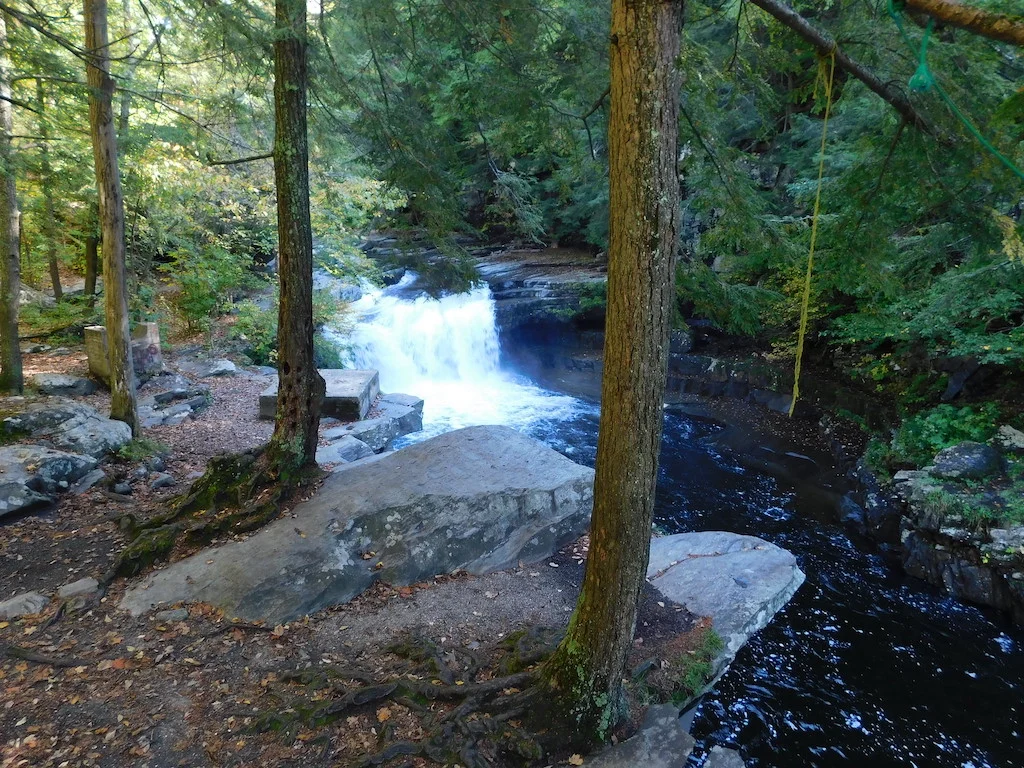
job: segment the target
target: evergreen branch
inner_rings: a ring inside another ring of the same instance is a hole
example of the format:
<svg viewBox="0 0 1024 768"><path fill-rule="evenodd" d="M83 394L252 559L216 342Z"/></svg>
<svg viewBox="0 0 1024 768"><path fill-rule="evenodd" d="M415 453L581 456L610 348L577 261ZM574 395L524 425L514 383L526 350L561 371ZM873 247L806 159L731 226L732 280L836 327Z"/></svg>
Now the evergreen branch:
<svg viewBox="0 0 1024 768"><path fill-rule="evenodd" d="M207 165L212 166L224 166L235 165L273 158L273 152L266 152L246 157L224 160L213 160L208 156L207 161Z"/></svg>
<svg viewBox="0 0 1024 768"><path fill-rule="evenodd" d="M882 80L873 72L843 51L832 36L814 26L791 7L781 0L748 0L760 8L808 42L822 55L830 55L834 53L837 66L866 85L869 89L891 105L910 125L927 134L934 134L934 128L929 120L917 110L904 93L897 90Z"/></svg>

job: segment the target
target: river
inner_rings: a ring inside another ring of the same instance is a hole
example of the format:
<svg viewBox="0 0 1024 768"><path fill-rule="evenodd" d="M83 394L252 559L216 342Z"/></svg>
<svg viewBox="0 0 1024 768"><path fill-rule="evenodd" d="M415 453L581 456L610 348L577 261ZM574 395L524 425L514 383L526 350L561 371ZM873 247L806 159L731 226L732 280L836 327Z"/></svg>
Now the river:
<svg viewBox="0 0 1024 768"><path fill-rule="evenodd" d="M687 766L700 766L706 751L718 744L739 748L749 767L904 766L920 768L1019 768L1024 765L1024 633L997 614L959 603L892 566L866 542L854 541L835 521L835 498L843 480L825 457L804 446L789 446L748 426L727 423L711 406L667 409L656 505L656 523L670 532L722 529L760 536L795 553L808 579L790 604L740 652L729 671L697 705L690 728L699 745ZM507 424L545 441L578 462L594 465L599 406L576 393L551 391L506 365L517 349L501 349L493 302L487 287L438 300L408 294L410 277L390 290L368 294L353 307L359 318L352 340L353 364L379 369L382 390L412 393L425 398L425 429L412 440L473 424Z"/></svg>

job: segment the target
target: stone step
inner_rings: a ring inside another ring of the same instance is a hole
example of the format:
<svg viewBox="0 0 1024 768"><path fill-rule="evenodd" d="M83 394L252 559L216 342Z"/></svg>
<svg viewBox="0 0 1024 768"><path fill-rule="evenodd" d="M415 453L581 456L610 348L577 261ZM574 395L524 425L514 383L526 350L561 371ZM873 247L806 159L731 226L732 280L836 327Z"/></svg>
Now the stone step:
<svg viewBox="0 0 1024 768"><path fill-rule="evenodd" d="M326 391L321 416L337 418L344 421L356 421L364 418L380 391L378 370L369 370L319 369L326 383ZM272 384L259 396L259 414L261 419L270 420L274 419L277 407L278 382L275 378Z"/></svg>

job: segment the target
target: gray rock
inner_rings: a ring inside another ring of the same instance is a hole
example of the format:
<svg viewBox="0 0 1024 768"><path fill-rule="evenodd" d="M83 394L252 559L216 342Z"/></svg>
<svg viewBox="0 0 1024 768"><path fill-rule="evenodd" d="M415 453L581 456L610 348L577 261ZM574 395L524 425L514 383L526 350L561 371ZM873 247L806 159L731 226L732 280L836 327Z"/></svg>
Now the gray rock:
<svg viewBox="0 0 1024 768"><path fill-rule="evenodd" d="M381 417L358 421L323 431L323 437L331 442L348 436L357 439L368 445L375 453L385 450L393 439L399 436L398 426L395 420L389 417Z"/></svg>
<svg viewBox="0 0 1024 768"><path fill-rule="evenodd" d="M322 464L350 462L374 455L374 451L365 443L351 436L346 436L327 446L318 447L316 453L316 460L318 464Z"/></svg>
<svg viewBox="0 0 1024 768"><path fill-rule="evenodd" d="M150 487L154 490L173 486L175 483L174 477L166 473L158 473L150 483Z"/></svg>
<svg viewBox="0 0 1024 768"><path fill-rule="evenodd" d="M323 416L349 421L361 419L365 416L379 393L379 376L377 370L320 369L319 371L325 382L326 388L321 412ZM278 381L274 380L266 390L259 395L260 419L273 419L276 413L277 401Z"/></svg>
<svg viewBox="0 0 1024 768"><path fill-rule="evenodd" d="M0 447L0 481L8 483L20 483L35 491L50 494L69 488L72 483L82 478L97 467L97 461L93 457L64 452L36 445L12 445Z"/></svg>
<svg viewBox="0 0 1024 768"><path fill-rule="evenodd" d="M704 768L745 768L745 764L738 751L719 746L715 746L709 753L707 758L704 764Z"/></svg>
<svg viewBox="0 0 1024 768"><path fill-rule="evenodd" d="M120 495L131 495L133 491L131 484L121 482L123 483L118 483L113 486L113 492Z"/></svg>
<svg viewBox="0 0 1024 768"><path fill-rule="evenodd" d="M151 471L160 472L166 470L166 464L164 460L161 456L151 456L145 460L145 467Z"/></svg>
<svg viewBox="0 0 1024 768"><path fill-rule="evenodd" d="M621 743L587 759L584 764L590 768L678 768L684 765L696 742L680 725L678 708L670 704L649 707L644 722L637 734Z"/></svg>
<svg viewBox="0 0 1024 768"><path fill-rule="evenodd" d="M739 650L753 634L765 626L790 599L806 578L790 552L758 538L728 532L710 531L673 535L652 539L648 580L667 597L685 606L695 615L712 617L712 626L725 642L725 647L713 663L715 679L721 675Z"/></svg>
<svg viewBox="0 0 1024 768"><path fill-rule="evenodd" d="M969 441L964 441L955 446L944 449L937 454L930 472L933 476L948 479L980 479L1001 473L1003 469L1003 461L999 451L990 445Z"/></svg>
<svg viewBox="0 0 1024 768"><path fill-rule="evenodd" d="M231 361L224 359L212 361L200 374L200 378L217 377L236 374L238 370L236 365Z"/></svg>
<svg viewBox="0 0 1024 768"><path fill-rule="evenodd" d="M16 596L4 601L0 602L0 618L5 620L38 613L44 609L49 603L49 598L37 592L28 592Z"/></svg>
<svg viewBox="0 0 1024 768"><path fill-rule="evenodd" d="M1008 425L1004 425L999 428L996 436L995 441L1005 452L1016 454L1024 453L1024 433Z"/></svg>
<svg viewBox="0 0 1024 768"><path fill-rule="evenodd" d="M91 378L55 373L40 373L29 377L28 384L44 395L65 396L87 396L96 392L97 384Z"/></svg>
<svg viewBox="0 0 1024 768"><path fill-rule="evenodd" d="M353 598L378 579L400 586L460 569L479 574L543 559L585 530L591 508L593 471L575 463L542 444L506 427L488 426L458 430L391 453L348 466L328 478L315 497L297 506L290 517L274 522L246 540L209 549L152 574L126 594L121 606L137 615L157 605L189 601L206 601L239 618L283 622Z"/></svg>
<svg viewBox="0 0 1024 768"><path fill-rule="evenodd" d="M83 597L91 596L97 593L99 587L99 583L95 578L89 577L85 577L74 582L66 584L60 587L57 592L58 597L64 599L82 596Z"/></svg>
<svg viewBox="0 0 1024 768"><path fill-rule="evenodd" d="M189 614L186 608L178 608L159 611L155 612L153 616L153 620L160 622L177 622L186 620Z"/></svg>
<svg viewBox="0 0 1024 768"><path fill-rule="evenodd" d="M422 416L424 403L422 399L403 394L383 395L379 400L378 407L384 418L391 418L394 422L396 437L422 431Z"/></svg>
<svg viewBox="0 0 1024 768"><path fill-rule="evenodd" d="M57 306L54 297L26 286L22 285L20 289L19 300L19 306L25 306L34 304L46 308L51 308Z"/></svg>
<svg viewBox="0 0 1024 768"><path fill-rule="evenodd" d="M81 494L89 490L99 483L106 479L106 473L101 469L97 468L87 474L75 483L71 490L75 494Z"/></svg>
<svg viewBox="0 0 1024 768"><path fill-rule="evenodd" d="M0 518L23 511L26 511L49 504L53 501L51 497L34 491L21 482L2 482L0 486Z"/></svg>
<svg viewBox="0 0 1024 768"><path fill-rule="evenodd" d="M23 411L3 419L1 430L8 433L28 432L34 439L44 439L58 449L99 458L118 449L131 440L131 429L126 423L106 418L85 404L59 398L53 398L29 404Z"/></svg>

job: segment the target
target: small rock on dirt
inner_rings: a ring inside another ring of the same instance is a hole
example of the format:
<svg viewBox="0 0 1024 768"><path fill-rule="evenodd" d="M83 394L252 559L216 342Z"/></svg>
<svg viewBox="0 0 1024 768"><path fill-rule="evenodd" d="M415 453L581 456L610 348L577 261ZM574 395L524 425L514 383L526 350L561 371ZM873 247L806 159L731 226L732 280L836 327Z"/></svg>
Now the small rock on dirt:
<svg viewBox="0 0 1024 768"><path fill-rule="evenodd" d="M173 486L175 483L175 479L169 473L158 473L150 483L150 487L154 490Z"/></svg>
<svg viewBox="0 0 1024 768"><path fill-rule="evenodd" d="M97 385L95 381L85 377L56 373L39 373L29 378L28 383L41 394L45 395L78 397L91 395L97 391Z"/></svg>
<svg viewBox="0 0 1024 768"><path fill-rule="evenodd" d="M10 619L38 613L44 609L49 603L49 598L37 592L28 592L16 596L0 603L0 619Z"/></svg>
<svg viewBox="0 0 1024 768"><path fill-rule="evenodd" d="M90 577L86 577L64 585L59 588L57 592L58 597L66 599L80 596L85 597L93 595L97 592L99 585L97 579Z"/></svg>

